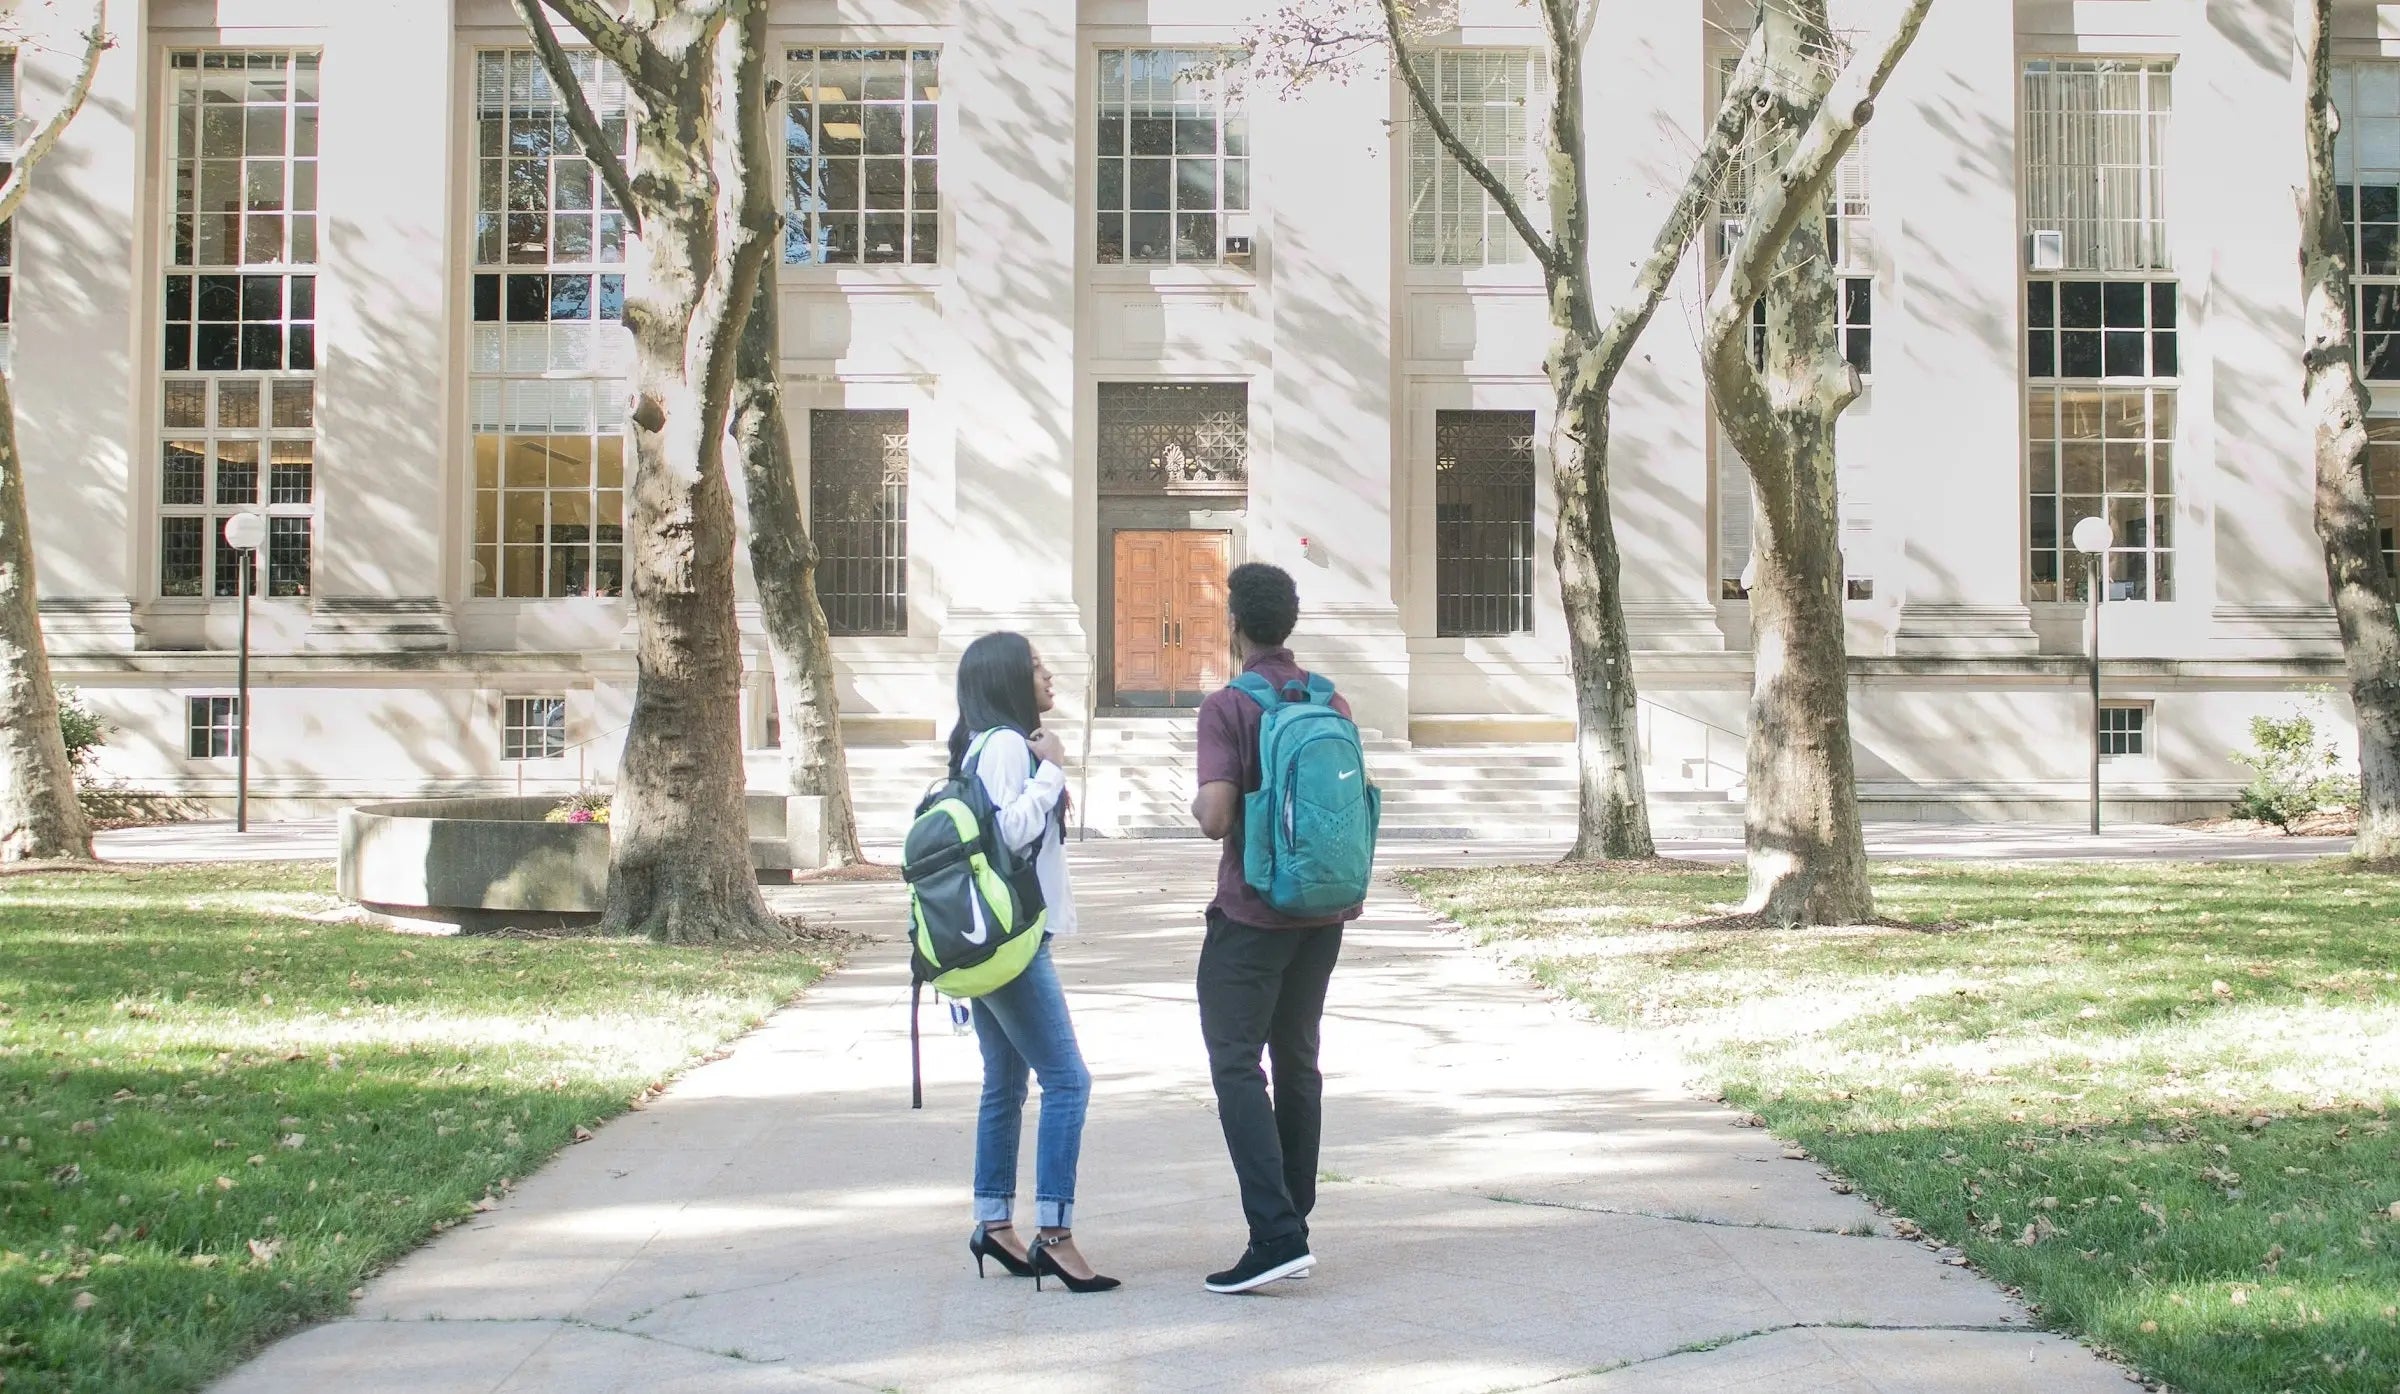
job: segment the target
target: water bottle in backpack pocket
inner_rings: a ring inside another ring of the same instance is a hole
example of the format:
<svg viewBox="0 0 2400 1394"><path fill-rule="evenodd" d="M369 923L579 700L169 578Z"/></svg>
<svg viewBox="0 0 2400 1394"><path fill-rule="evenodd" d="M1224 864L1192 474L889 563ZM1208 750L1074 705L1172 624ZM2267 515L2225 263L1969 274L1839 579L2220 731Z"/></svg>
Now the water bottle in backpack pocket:
<svg viewBox="0 0 2400 1394"><path fill-rule="evenodd" d="M1246 672L1231 685L1263 707L1259 736L1260 788L1246 795L1244 809L1244 878L1277 912L1296 917L1337 914L1363 903L1368 888L1380 818L1380 791L1368 780L1357 726L1332 705L1335 689L1331 681L1313 674L1286 684L1280 694L1265 678Z"/></svg>
<svg viewBox="0 0 2400 1394"><path fill-rule="evenodd" d="M909 889L912 993L911 1004L912 1063L917 1047L917 1011L922 988L929 983L944 997L962 1002L997 990L1023 973L1043 944L1047 916L1035 868L1036 848L1022 852L1007 847L998 835L996 811L976 771L988 731L972 744L958 773L935 787L921 802L903 847L902 872ZM915 1070L911 1098L921 1107L921 1068Z"/></svg>

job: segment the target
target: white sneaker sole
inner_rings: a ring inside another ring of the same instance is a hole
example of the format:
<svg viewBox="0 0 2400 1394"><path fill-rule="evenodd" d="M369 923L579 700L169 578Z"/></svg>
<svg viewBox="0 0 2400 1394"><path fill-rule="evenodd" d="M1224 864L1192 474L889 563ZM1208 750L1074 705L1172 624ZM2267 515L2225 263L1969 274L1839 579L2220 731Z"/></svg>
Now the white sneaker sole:
<svg viewBox="0 0 2400 1394"><path fill-rule="evenodd" d="M1304 1273L1314 1266L1314 1256L1305 1254L1284 1264L1265 1270L1241 1282L1223 1285L1213 1282L1203 1283L1207 1290L1218 1294L1236 1294L1252 1290L1278 1280Z"/></svg>

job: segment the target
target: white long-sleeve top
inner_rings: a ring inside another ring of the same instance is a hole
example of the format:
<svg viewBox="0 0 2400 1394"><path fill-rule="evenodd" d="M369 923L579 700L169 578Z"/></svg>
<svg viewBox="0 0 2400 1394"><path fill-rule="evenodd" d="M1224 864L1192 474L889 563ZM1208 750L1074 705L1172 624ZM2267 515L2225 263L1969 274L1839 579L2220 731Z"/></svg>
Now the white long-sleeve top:
<svg viewBox="0 0 2400 1394"><path fill-rule="evenodd" d="M1036 876L1047 908L1046 928L1052 934L1064 936L1076 931L1076 914L1064 856L1063 833L1053 815L1066 791L1065 774L1057 764L1034 761L1027 740L1012 729L994 728L984 740L976 771L997 813L998 834L1010 849L1020 852L1040 842L1035 857Z"/></svg>

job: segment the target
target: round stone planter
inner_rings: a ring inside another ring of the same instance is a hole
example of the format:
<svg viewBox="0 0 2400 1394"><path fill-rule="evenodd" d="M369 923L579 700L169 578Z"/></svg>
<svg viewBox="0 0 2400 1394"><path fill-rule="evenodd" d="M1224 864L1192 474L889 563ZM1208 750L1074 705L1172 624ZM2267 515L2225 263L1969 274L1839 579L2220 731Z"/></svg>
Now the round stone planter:
<svg viewBox="0 0 2400 1394"><path fill-rule="evenodd" d="M441 798L360 806L343 810L336 889L342 896L381 916L453 925L470 934L510 928L551 930L588 927L597 922L605 905L610 839L608 825L545 822L557 797ZM819 800L755 794L747 796L751 859L762 880L788 880L792 871L822 865Z"/></svg>

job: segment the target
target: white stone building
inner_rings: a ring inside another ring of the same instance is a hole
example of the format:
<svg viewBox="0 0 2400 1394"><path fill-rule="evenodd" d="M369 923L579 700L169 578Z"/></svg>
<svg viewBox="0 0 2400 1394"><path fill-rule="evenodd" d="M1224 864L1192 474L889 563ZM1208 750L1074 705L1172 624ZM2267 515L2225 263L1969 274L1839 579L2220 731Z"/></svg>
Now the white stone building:
<svg viewBox="0 0 2400 1394"><path fill-rule="evenodd" d="M1242 558L1284 564L1304 588L1303 654L1334 675L1376 733L1397 825L1498 831L1551 822L1568 808L1570 706L1552 562L1540 279L1479 192L1410 125L1405 93L1375 73L1285 99L1192 78L1269 0L789 0L776 6L791 226L780 262L784 370L869 818L889 820L947 712L952 658L978 632L1020 628L1059 674L1093 828L1137 828L1174 814L1187 723L1161 719L1225 676L1215 577ZM633 682L617 540L623 466L614 313L626 242L503 0L117 0L95 94L16 219L4 305L55 668L117 727L108 768L142 787L229 797L237 570L219 527L239 507L270 515L254 642L254 793L280 809L405 792L556 788L607 778ZM2298 391L2300 110L2285 0L1943 0L1896 77L1834 207L1865 397L1842 425L1856 740L1870 816L2076 816L2088 757L2081 568L2063 533L2094 511L2117 525L2106 604L2110 803L2144 817L2213 812L2233 790L2247 719L2339 677ZM1666 821L1732 809L1748 684L1744 475L1717 447L1694 345L1705 247L1659 314L1617 396L1615 493L1651 783ZM1603 282L1647 248L1750 7L1729 0L1604 5L1589 91ZM2344 9L2345 172L2360 211L2366 321L2400 324L2400 4ZM1462 128L1505 170L1524 170L1542 101L1534 14L1503 0L1469 0L1431 67ZM50 109L74 45L51 41L16 56L26 109ZM761 783L772 778L772 695L760 646L745 717ZM2380 471L2388 539L2400 508L2399 459Z"/></svg>

